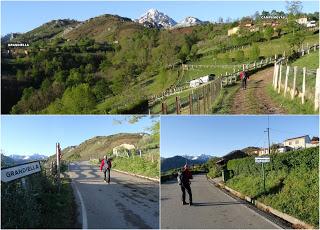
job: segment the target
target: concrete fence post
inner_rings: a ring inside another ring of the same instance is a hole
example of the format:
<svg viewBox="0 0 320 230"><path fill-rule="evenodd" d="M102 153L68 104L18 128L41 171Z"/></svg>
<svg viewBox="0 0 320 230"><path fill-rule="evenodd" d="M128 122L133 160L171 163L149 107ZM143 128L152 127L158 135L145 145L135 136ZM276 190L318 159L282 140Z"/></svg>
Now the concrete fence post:
<svg viewBox="0 0 320 230"><path fill-rule="evenodd" d="M276 65L275 75L274 90L276 90L278 85L278 81L279 69L279 65Z"/></svg>
<svg viewBox="0 0 320 230"><path fill-rule="evenodd" d="M275 80L276 74L276 70L277 66L276 68L277 65L275 61L274 66L273 79L273 88L275 85Z"/></svg>
<svg viewBox="0 0 320 230"><path fill-rule="evenodd" d="M314 107L316 112L319 108L319 104L320 94L320 68L317 68L316 78L315 93L315 105Z"/></svg>
<svg viewBox="0 0 320 230"><path fill-rule="evenodd" d="M280 94L281 90L281 85L282 71L282 64L280 64L280 68L279 73L280 71L279 75L278 90L278 94Z"/></svg>
<svg viewBox="0 0 320 230"><path fill-rule="evenodd" d="M287 66L286 72L285 85L284 92L284 96L286 96L287 89L288 83L288 79L290 70L290 66Z"/></svg>
<svg viewBox="0 0 320 230"><path fill-rule="evenodd" d="M302 104L306 103L305 102L305 89L306 91L305 87L306 73L306 67L304 67L303 70L303 75L302 90L302 98L301 96Z"/></svg>
<svg viewBox="0 0 320 230"><path fill-rule="evenodd" d="M291 99L294 99L296 86L296 83L297 69L299 67L295 66L294 67L294 75L293 82L293 86L291 94Z"/></svg>

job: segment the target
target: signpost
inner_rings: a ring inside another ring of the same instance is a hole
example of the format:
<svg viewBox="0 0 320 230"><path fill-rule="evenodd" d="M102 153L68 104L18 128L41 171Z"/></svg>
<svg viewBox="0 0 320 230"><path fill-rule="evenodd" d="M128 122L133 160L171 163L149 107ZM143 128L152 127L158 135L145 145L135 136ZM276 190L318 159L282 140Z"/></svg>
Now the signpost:
<svg viewBox="0 0 320 230"><path fill-rule="evenodd" d="M34 161L36 162L32 162L18 165L1 169L1 181L3 182L7 182L11 181L30 175L41 171L40 161Z"/></svg>
<svg viewBox="0 0 320 230"><path fill-rule="evenodd" d="M255 163L261 163L262 167L262 171L263 183L264 192L266 191L265 186L265 176L264 165L265 163L269 163L270 161L270 157L268 156L266 157L255 157Z"/></svg>

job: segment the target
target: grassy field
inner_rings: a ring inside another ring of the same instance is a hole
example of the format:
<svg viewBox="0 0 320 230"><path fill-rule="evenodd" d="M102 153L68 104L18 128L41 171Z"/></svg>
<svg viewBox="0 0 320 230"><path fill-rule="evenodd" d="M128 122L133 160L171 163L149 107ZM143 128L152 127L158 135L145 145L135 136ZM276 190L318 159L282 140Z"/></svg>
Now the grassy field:
<svg viewBox="0 0 320 230"><path fill-rule="evenodd" d="M230 113L231 108L232 104L232 100L237 91L240 89L240 85L239 83L235 84L235 85L223 88L214 103L212 109L212 113L215 114L226 114Z"/></svg>
<svg viewBox="0 0 320 230"><path fill-rule="evenodd" d="M319 147L312 148L273 155L271 155L271 162L267 164L265 168L266 174L266 190L264 193L261 174L261 165L255 163L253 156L235 160L228 161L228 169L233 171L234 177L227 181L227 185L244 194L254 198L274 208L293 216L314 226L319 227L319 197L319 169Z"/></svg>
<svg viewBox="0 0 320 230"><path fill-rule="evenodd" d="M297 66L302 68L305 67L308 69L315 69L319 68L319 52L317 51L312 53L311 53L304 56L298 59L292 63L289 64L292 66Z"/></svg>

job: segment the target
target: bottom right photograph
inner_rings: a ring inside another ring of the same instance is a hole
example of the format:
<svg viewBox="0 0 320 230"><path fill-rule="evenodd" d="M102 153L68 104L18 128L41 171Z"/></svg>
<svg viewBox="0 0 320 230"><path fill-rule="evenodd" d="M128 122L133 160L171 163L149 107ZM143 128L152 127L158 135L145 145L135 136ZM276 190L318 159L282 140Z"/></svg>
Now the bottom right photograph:
<svg viewBox="0 0 320 230"><path fill-rule="evenodd" d="M165 229L284 229L300 228L319 229L319 116L264 115L258 116L244 116L161 116L161 141L160 145L161 157L160 228Z"/></svg>

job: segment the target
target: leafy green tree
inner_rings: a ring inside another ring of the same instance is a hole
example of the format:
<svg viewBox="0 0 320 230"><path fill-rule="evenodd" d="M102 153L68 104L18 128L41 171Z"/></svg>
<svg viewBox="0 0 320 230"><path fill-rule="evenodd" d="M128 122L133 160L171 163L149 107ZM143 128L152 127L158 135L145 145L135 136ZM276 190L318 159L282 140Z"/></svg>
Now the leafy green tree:
<svg viewBox="0 0 320 230"><path fill-rule="evenodd" d="M244 61L244 51L243 50L239 50L236 52L235 59L240 62L243 61Z"/></svg>
<svg viewBox="0 0 320 230"><path fill-rule="evenodd" d="M269 41L270 41L273 35L274 31L273 27L269 26L267 26L264 31L264 38Z"/></svg>
<svg viewBox="0 0 320 230"><path fill-rule="evenodd" d="M258 45L259 44L254 43L256 44L253 44L250 50L249 56L250 54L250 59L255 60L259 59L260 53L260 49Z"/></svg>
<svg viewBox="0 0 320 230"><path fill-rule="evenodd" d="M80 84L80 85L70 88L67 89L63 95L62 100L61 98L62 110L63 113L72 114L90 114L94 108L96 103L95 97L88 84Z"/></svg>
<svg viewBox="0 0 320 230"><path fill-rule="evenodd" d="M305 39L305 33L304 35L303 31L298 31L298 32L291 34L288 35L287 40L289 45L291 49L291 50L298 49L302 46L302 44Z"/></svg>

